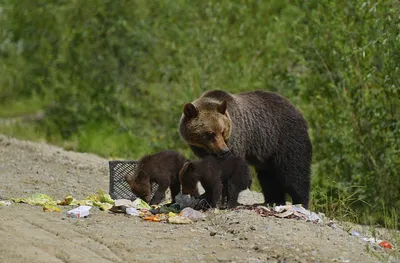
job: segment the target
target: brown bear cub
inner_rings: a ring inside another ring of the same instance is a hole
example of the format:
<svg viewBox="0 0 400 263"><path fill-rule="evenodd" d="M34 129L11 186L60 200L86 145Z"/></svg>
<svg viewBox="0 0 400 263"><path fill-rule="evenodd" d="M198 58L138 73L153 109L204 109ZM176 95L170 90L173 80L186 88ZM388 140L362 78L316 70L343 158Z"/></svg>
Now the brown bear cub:
<svg viewBox="0 0 400 263"><path fill-rule="evenodd" d="M212 154L220 156L230 152L244 159L255 168L263 193L265 202L269 204L285 204L285 193L290 194L293 203L300 204L307 208L309 203L311 162L312 158L312 146L308 131L308 124L300 111L287 99L275 93L263 91L256 91L233 94L219 90L205 92L200 98L190 103L185 104L179 126L179 132L181 136L188 144L196 155L201 158L207 155Z"/></svg>
<svg viewBox="0 0 400 263"><path fill-rule="evenodd" d="M180 192L179 172L183 166L188 160L178 152L167 150L168 151L163 151L153 154L143 156L138 162L137 167L131 179L125 175L125 179L130 186L133 193L138 197L150 204L159 204L165 196L165 191L170 188L172 200L175 202L175 198ZM152 183L158 183L158 188L152 199L151 196L151 187ZM194 195L196 195L196 191L194 191Z"/></svg>
<svg viewBox="0 0 400 263"><path fill-rule="evenodd" d="M196 186L199 180L205 191L204 197L210 207L216 208L219 204L220 208L225 208L225 204L229 208L235 208L238 204L237 200L240 192L250 187L251 183L251 177L249 168L246 162L239 157L230 154L227 156L221 157L207 156L202 159L185 163L179 174L180 181L182 186L182 194L188 194L193 195L197 190Z"/></svg>

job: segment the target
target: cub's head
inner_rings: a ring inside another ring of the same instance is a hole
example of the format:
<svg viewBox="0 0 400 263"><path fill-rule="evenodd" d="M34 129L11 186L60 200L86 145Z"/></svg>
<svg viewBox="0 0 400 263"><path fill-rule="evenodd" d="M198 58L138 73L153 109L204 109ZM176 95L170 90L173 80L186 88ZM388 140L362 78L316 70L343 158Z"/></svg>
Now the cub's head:
<svg viewBox="0 0 400 263"><path fill-rule="evenodd" d="M195 195L197 188L197 184L199 180L199 175L196 171L195 166L193 162L186 162L183 166L179 173L179 178L182 188L182 194L185 195Z"/></svg>
<svg viewBox="0 0 400 263"><path fill-rule="evenodd" d="M209 100L211 101L202 101L196 104L188 103L184 105L180 126L180 133L182 137L188 144L205 149L208 152L218 155L223 155L229 152L229 149L227 145L231 132L232 123L227 110L227 101L218 102L220 101Z"/></svg>
<svg viewBox="0 0 400 263"><path fill-rule="evenodd" d="M126 180L129 178L125 177L125 179L128 183L129 184L132 191L135 195L148 203L150 203L151 199L151 187L150 182L143 172L139 171L136 175L134 179Z"/></svg>

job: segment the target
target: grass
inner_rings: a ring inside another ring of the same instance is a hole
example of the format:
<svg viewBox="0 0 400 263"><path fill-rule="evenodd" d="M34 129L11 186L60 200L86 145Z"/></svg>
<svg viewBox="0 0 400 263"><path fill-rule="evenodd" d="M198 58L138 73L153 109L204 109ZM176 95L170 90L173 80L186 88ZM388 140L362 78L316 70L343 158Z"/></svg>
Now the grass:
<svg viewBox="0 0 400 263"><path fill-rule="evenodd" d="M48 100L43 98L42 96L32 95L31 97L14 99L7 100L1 103L0 110L0 118L10 118L14 117L30 115L42 110L44 106L48 104Z"/></svg>

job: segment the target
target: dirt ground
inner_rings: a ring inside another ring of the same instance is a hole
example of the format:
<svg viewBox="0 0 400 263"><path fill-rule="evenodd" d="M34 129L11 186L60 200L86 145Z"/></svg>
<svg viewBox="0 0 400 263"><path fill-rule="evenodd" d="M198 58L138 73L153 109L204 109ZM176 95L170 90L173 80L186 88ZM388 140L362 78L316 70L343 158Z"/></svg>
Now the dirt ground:
<svg viewBox="0 0 400 263"><path fill-rule="evenodd" d="M283 219L272 217L262 217L250 210L209 212L207 220L187 225L173 225L165 223L146 222L137 217L100 211L96 207L92 208L90 217L78 219L67 217L65 212L72 207L62 208L61 213L43 212L41 207L13 203L7 207L0 207L0 262L167 262L381 262L367 251L365 243L359 237L351 236L337 224L337 228L291 219ZM108 160L93 155L65 151L62 149L44 144L21 141L0 135L0 198L27 197L33 193L41 193L49 195L56 199L61 199L70 194L78 200L94 193L99 189L108 190ZM263 202L262 194L247 191L241 193L239 201L247 204ZM387 253L376 250L378 254Z"/></svg>

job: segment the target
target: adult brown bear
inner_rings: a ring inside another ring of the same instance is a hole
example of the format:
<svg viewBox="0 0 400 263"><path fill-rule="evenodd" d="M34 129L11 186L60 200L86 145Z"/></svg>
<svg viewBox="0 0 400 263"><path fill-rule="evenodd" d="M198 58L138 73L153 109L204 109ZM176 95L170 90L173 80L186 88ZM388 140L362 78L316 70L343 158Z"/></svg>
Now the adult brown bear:
<svg viewBox="0 0 400 263"><path fill-rule="evenodd" d="M265 202L269 204L285 204L285 192L291 196L293 203L299 203L307 208L309 203L310 181L310 174L312 155L312 146L308 131L308 125L301 112L287 99L275 93L262 91L256 91L233 94L219 90L205 92L200 98L190 103L185 104L179 126L179 132L182 138L186 141L197 156L203 157L209 154L224 155L230 151L246 160L256 169L258 179L261 185L264 196Z"/></svg>

